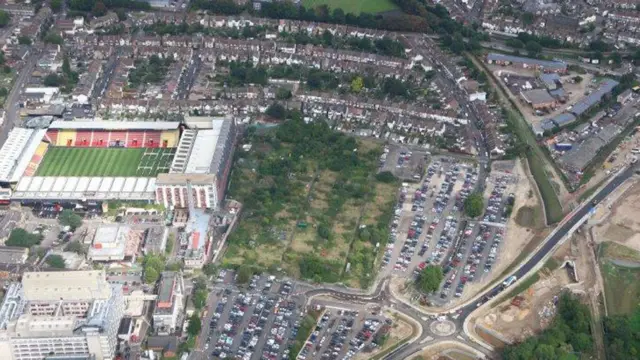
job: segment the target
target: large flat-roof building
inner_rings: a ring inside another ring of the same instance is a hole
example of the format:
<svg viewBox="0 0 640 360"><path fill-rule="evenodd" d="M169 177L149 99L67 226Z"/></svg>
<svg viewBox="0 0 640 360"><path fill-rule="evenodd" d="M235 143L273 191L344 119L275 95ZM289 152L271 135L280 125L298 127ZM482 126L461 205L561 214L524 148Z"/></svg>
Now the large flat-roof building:
<svg viewBox="0 0 640 360"><path fill-rule="evenodd" d="M556 72L563 73L567 72L567 64L559 61L551 61L515 56L496 53L489 53L486 59L489 64L508 65L518 65L523 68L527 68L549 72Z"/></svg>
<svg viewBox="0 0 640 360"><path fill-rule="evenodd" d="M156 201L166 207L186 208L188 204L189 189L195 208L217 208L224 198L236 137L236 125L233 117L215 118L210 120L211 127L207 129L190 129L183 132L168 174L158 174L156 185Z"/></svg>
<svg viewBox="0 0 640 360"><path fill-rule="evenodd" d="M3 360L39 360L54 356L58 358L93 357L97 360L111 359L115 356L117 341L117 331L124 312L124 299L120 285L108 284L103 270L88 271L38 272L25 272L21 283L10 283L0 309L0 352Z"/></svg>
<svg viewBox="0 0 640 360"><path fill-rule="evenodd" d="M126 258L134 259L141 242L143 232L139 231L133 231L130 227L122 225L108 225L99 227L95 233L92 245L89 249L87 257L94 261L120 261Z"/></svg>

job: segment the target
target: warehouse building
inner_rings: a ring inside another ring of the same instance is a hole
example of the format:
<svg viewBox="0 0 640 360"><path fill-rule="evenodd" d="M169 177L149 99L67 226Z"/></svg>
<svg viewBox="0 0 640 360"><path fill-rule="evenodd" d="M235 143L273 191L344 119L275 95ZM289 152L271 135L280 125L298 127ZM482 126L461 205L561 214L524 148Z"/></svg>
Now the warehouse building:
<svg viewBox="0 0 640 360"><path fill-rule="evenodd" d="M32 272L25 273L21 283L10 283L0 309L0 351L3 360L28 360L45 359L52 355L61 359L81 357L102 360L115 358L118 328L124 313L124 301L121 286L107 283L104 271Z"/></svg>

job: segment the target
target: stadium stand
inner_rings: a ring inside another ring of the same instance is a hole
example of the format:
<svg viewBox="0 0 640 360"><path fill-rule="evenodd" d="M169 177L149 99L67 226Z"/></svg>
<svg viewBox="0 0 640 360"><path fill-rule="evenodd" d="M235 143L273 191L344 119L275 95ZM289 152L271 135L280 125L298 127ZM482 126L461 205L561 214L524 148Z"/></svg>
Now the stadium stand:
<svg viewBox="0 0 640 360"><path fill-rule="evenodd" d="M91 147L92 142L93 132L91 131L77 131L76 133L75 146L78 147Z"/></svg>
<svg viewBox="0 0 640 360"><path fill-rule="evenodd" d="M46 132L45 137L44 139L53 145L57 145L58 130L56 129L51 129Z"/></svg>
<svg viewBox="0 0 640 360"><path fill-rule="evenodd" d="M24 176L33 176L35 173L39 165L47 151L49 146L48 142L42 141L38 146L27 167L24 172Z"/></svg>

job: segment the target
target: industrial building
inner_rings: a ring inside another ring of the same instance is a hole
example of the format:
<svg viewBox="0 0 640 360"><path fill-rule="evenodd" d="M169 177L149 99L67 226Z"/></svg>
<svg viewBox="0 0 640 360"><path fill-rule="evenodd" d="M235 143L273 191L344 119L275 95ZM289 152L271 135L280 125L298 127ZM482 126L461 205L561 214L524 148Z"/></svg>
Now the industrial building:
<svg viewBox="0 0 640 360"><path fill-rule="evenodd" d="M143 232L131 230L130 226L120 225L103 225L97 229L91 246L88 251L87 258L93 261L121 261L126 258L132 261L134 261L142 240Z"/></svg>
<svg viewBox="0 0 640 360"><path fill-rule="evenodd" d="M179 317L183 313L184 305L184 283L182 275L178 272L166 271L161 274L161 277L156 304L153 314L153 327L155 332L159 335L167 335L171 334L180 326Z"/></svg>
<svg viewBox="0 0 640 360"><path fill-rule="evenodd" d="M563 73L567 72L567 64L559 61L549 61L515 56L496 53L489 53L486 59L489 64L508 65L517 65L523 68L548 72L554 72Z"/></svg>
<svg viewBox="0 0 640 360"><path fill-rule="evenodd" d="M90 271L36 272L24 273L21 283L10 283L0 309L0 352L3 360L40 360L53 356L60 359L71 358L93 358L101 360L114 358L116 350L118 329L124 313L124 299L120 285L107 283L104 270Z"/></svg>
<svg viewBox="0 0 640 360"><path fill-rule="evenodd" d="M211 119L209 128L189 129L185 130L180 139L174 159L171 165L169 173L158 175L155 185L156 189L156 202L168 208L188 208L188 197L191 196L195 208L218 208L224 197L236 139L236 124L232 117Z"/></svg>
<svg viewBox="0 0 640 360"><path fill-rule="evenodd" d="M557 103L556 99L549 94L546 89L531 89L533 90L522 91L520 94L524 101L528 104L534 109L551 109L556 107Z"/></svg>

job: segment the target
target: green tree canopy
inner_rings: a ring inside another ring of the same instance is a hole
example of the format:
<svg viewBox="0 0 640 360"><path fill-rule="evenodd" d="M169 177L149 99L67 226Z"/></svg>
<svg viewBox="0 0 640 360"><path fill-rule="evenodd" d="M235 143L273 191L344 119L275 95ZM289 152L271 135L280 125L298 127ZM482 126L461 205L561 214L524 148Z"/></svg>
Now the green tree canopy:
<svg viewBox="0 0 640 360"><path fill-rule="evenodd" d="M3 10L0 10L0 28L4 28L5 27L9 24L11 19L11 15L7 12Z"/></svg>
<svg viewBox="0 0 640 360"><path fill-rule="evenodd" d="M145 283L149 284L153 284L157 282L159 278L159 273L152 267L146 267L144 270L144 279Z"/></svg>
<svg viewBox="0 0 640 360"><path fill-rule="evenodd" d="M466 198L464 202L464 210L466 215L472 218L475 218L483 214L484 202L483 195L480 193L473 193Z"/></svg>
<svg viewBox="0 0 640 360"><path fill-rule="evenodd" d="M62 4L63 4L62 0L51 0L50 5L51 8L53 12L58 13L62 8Z"/></svg>
<svg viewBox="0 0 640 360"><path fill-rule="evenodd" d="M208 263L203 266L203 272L208 276L212 276L216 274L217 272L217 267L212 263Z"/></svg>
<svg viewBox="0 0 640 360"><path fill-rule="evenodd" d="M360 93L362 90L364 86L364 81L362 77L361 76L356 76L352 81L350 87L352 92L356 93Z"/></svg>
<svg viewBox="0 0 640 360"><path fill-rule="evenodd" d="M195 308L199 310L203 308L206 304L206 302L208 295L208 291L205 289L199 289L194 292L193 299L193 303Z"/></svg>
<svg viewBox="0 0 640 360"><path fill-rule="evenodd" d="M31 45L32 43L32 41L30 37L23 35L22 35L18 37L18 40L19 44L24 45Z"/></svg>
<svg viewBox="0 0 640 360"><path fill-rule="evenodd" d="M60 214L58 218L59 223L64 226L69 226L73 230L74 230L82 226L82 217L74 213L72 210L64 209Z"/></svg>
<svg viewBox="0 0 640 360"><path fill-rule="evenodd" d="M437 291L444 277L442 269L440 266L433 265L429 265L422 270L419 274L415 282L417 289L425 293L431 293Z"/></svg>
<svg viewBox="0 0 640 360"><path fill-rule="evenodd" d="M265 114L275 119L284 120L286 116L286 110L283 105L280 104L276 102L272 104L266 109Z"/></svg>
<svg viewBox="0 0 640 360"><path fill-rule="evenodd" d="M44 41L47 44L54 44L61 45L63 44L63 40L62 36L54 32L50 32L45 36Z"/></svg>
<svg viewBox="0 0 640 360"><path fill-rule="evenodd" d="M21 228L16 228L11 231L8 239L5 243L6 246L15 246L29 248L40 243L42 239L42 235L29 233L25 230Z"/></svg>
<svg viewBox="0 0 640 360"><path fill-rule="evenodd" d="M75 252L76 253L81 254L85 254L86 251L83 245L78 241L73 241L68 243L65 247L65 251Z"/></svg>
<svg viewBox="0 0 640 360"><path fill-rule="evenodd" d="M200 333L201 329L201 321L199 317L197 312L194 312L192 316L190 317L189 318L188 326L187 327L187 332L191 337L195 337L196 336Z"/></svg>
<svg viewBox="0 0 640 360"><path fill-rule="evenodd" d="M51 255L47 256L46 260L45 260L47 264L48 265L53 268L60 269L64 269L66 268L66 264L64 259L62 256L53 254L55 255Z"/></svg>
<svg viewBox="0 0 640 360"><path fill-rule="evenodd" d="M254 272L251 266L243 264L238 268L236 281L240 284L245 284L249 282L254 273Z"/></svg>

